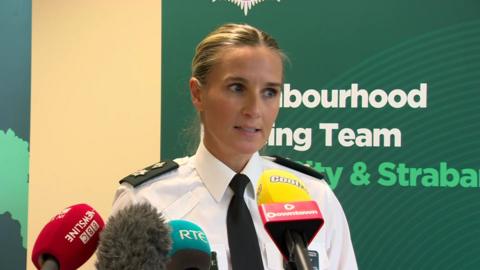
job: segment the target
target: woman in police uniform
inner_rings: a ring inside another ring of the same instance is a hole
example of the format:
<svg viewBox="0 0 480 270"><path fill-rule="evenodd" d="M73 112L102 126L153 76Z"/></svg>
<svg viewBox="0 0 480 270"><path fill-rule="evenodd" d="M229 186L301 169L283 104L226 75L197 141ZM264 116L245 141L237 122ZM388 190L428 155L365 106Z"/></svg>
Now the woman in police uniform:
<svg viewBox="0 0 480 270"><path fill-rule="evenodd" d="M247 185L243 196L253 221L258 241L261 259L264 269L284 269L281 255L263 227L256 203L255 190L259 177L264 170L275 168L290 171L303 180L310 195L318 204L325 220L325 224L309 246L309 250L317 251L318 261L312 263L320 269L336 269L355 270L357 267L347 222L342 207L325 181L307 169L296 170L277 163L272 159L261 157L257 152L265 145L279 109L279 102L283 80L283 66L284 56L274 39L264 32L248 25L227 24L218 28L202 40L197 47L192 63L192 76L189 82L192 102L199 114L203 128L203 136L195 155L155 164L126 177L116 192L113 208L113 213L129 204L148 201L164 214L167 219L184 219L198 224L205 232L217 257L218 269L232 269L226 221L228 208L234 192L228 185L237 172L246 175L250 181Z"/></svg>

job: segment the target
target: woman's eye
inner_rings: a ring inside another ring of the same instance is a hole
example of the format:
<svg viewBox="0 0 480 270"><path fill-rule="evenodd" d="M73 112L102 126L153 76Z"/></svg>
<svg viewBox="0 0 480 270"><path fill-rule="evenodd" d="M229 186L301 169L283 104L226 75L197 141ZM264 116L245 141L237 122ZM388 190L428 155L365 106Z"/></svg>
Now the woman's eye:
<svg viewBox="0 0 480 270"><path fill-rule="evenodd" d="M267 97L274 97L278 95L279 90L278 90L274 88L268 88L264 90L264 96Z"/></svg>
<svg viewBox="0 0 480 270"><path fill-rule="evenodd" d="M233 83L235 84L232 84L228 86L229 90L231 90L233 92L240 92L244 89L243 85L238 83Z"/></svg>

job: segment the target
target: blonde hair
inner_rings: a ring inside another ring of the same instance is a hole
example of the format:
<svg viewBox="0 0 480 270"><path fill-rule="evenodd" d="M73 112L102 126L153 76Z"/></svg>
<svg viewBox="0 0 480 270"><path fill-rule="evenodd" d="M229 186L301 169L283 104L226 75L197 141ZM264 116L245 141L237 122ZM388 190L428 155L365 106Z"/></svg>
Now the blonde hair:
<svg viewBox="0 0 480 270"><path fill-rule="evenodd" d="M222 49L243 46L264 46L278 53L282 60L286 60L286 57L279 47L275 39L266 33L252 26L245 24L237 24L229 23L219 27L204 38L197 46L195 51L195 55L192 61L192 77L194 77L202 84L206 84L206 78L208 74L217 61L218 54Z"/></svg>

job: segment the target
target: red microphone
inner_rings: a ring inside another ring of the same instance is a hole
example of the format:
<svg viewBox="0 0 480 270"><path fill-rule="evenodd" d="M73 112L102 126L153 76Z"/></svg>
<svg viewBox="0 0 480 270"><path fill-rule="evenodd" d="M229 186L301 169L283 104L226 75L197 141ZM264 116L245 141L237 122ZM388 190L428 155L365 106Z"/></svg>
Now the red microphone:
<svg viewBox="0 0 480 270"><path fill-rule="evenodd" d="M66 208L50 220L41 231L35 242L32 253L32 261L37 269L47 270L48 269L74 270L78 268L88 260L96 250L99 240L99 235L104 227L104 222L96 210L86 204L77 204Z"/></svg>
<svg viewBox="0 0 480 270"><path fill-rule="evenodd" d="M323 217L317 203L311 199L302 181L293 174L286 171L272 169L264 171L259 180L259 185L257 191L257 199L259 211L265 228L289 265L296 266L292 269L312 269L307 248L324 223Z"/></svg>

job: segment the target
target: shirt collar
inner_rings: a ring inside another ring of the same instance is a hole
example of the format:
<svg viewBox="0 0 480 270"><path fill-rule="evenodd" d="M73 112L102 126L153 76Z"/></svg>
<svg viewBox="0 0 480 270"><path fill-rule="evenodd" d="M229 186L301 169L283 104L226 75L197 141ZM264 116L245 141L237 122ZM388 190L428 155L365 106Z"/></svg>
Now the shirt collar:
<svg viewBox="0 0 480 270"><path fill-rule="evenodd" d="M223 163L212 155L205 147L201 141L194 157L194 161L195 167L202 181L209 192L216 201L219 203L226 192L231 192L231 190L227 188L231 179L233 178L236 173ZM263 170L263 165L262 160L258 153L259 152L254 153L241 173L247 175L251 181L252 185L247 186L247 190L246 194L251 198L255 198L255 191L257 187L258 180Z"/></svg>

